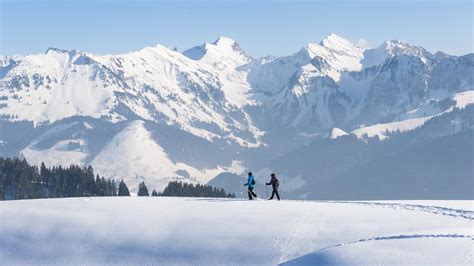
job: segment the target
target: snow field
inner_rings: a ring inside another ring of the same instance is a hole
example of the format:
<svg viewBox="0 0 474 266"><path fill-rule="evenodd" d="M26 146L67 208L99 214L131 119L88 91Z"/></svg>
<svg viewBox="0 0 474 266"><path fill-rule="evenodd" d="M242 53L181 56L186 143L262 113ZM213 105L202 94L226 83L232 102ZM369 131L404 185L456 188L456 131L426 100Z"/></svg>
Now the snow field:
<svg viewBox="0 0 474 266"><path fill-rule="evenodd" d="M474 212L471 201L461 201L439 202L435 201L397 202L321 202L299 201L250 201L238 199L174 198L156 197L125 197L121 198L80 198L10 201L0 202L0 260L5 264L51 263L68 264L175 264L182 265L274 265L284 263L300 265L330 264L472 264L473 252L473 226Z"/></svg>

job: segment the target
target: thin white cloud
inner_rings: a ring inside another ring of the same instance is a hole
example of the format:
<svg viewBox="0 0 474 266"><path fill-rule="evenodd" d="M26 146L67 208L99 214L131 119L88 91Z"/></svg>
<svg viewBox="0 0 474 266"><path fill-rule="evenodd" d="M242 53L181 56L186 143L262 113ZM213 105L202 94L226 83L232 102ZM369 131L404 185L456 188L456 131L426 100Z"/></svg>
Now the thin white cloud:
<svg viewBox="0 0 474 266"><path fill-rule="evenodd" d="M362 48L367 48L369 47L369 43L366 39L362 38L357 41L357 45Z"/></svg>

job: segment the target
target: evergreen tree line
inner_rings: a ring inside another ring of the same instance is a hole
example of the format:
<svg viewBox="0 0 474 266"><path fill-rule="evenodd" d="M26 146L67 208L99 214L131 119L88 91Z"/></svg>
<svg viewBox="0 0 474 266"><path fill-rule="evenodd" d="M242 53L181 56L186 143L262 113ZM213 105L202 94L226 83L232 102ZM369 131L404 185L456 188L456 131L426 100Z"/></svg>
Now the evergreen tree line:
<svg viewBox="0 0 474 266"><path fill-rule="evenodd" d="M127 185L122 181L117 185L115 181L111 179L106 179L94 174L92 167L83 168L77 165L72 165L68 167L55 166L48 169L43 162L40 167L29 165L25 159L13 158L4 158L0 157L0 200L28 199L45 198L80 197L101 196L129 196L130 194Z"/></svg>
<svg viewBox="0 0 474 266"><path fill-rule="evenodd" d="M190 197L212 197L231 198L235 198L235 194L231 193L226 193L223 188L217 188L210 186L206 185L196 184L197 185L176 181L171 181L168 185L163 191L162 193L156 195L163 196L167 196Z"/></svg>
<svg viewBox="0 0 474 266"><path fill-rule="evenodd" d="M81 167L77 165L72 165L68 167L57 166L47 167L42 163L40 167L33 165L29 165L25 159L0 157L0 200L31 199L46 198L80 197L103 196L131 196L128 187L123 180L118 184L112 179L108 179L95 175L91 166L85 167ZM221 188L198 184L196 185L175 181L169 183L162 193L158 193L154 188L151 194L151 196L206 197L235 197L235 194L227 193ZM145 182L140 182L138 190L137 196L150 196L148 189Z"/></svg>

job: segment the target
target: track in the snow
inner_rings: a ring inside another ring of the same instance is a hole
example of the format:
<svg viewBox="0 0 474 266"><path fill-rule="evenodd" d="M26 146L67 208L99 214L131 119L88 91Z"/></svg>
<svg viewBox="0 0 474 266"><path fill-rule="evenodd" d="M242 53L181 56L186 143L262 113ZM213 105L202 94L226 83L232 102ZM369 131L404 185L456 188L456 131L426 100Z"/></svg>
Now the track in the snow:
<svg viewBox="0 0 474 266"><path fill-rule="evenodd" d="M322 248L314 252L320 252L329 249L351 244L355 244L364 242L373 241L388 240L403 239L426 238L467 238L473 240L474 240L474 236L473 235L451 234L419 234L405 235L401 234L403 235L398 235L378 236L370 238L360 239L359 240L342 243L337 244Z"/></svg>
<svg viewBox="0 0 474 266"><path fill-rule="evenodd" d="M330 249L341 247L347 245L362 243L372 241L395 240L411 239L430 238L462 238L469 239L474 242L474 235L452 234L414 234L410 235L403 234L397 235L377 236L369 238L360 239L358 240L340 243L325 247L317 250L310 254L315 254ZM294 260L291 260L279 265L285 265L285 264L294 262Z"/></svg>
<svg viewBox="0 0 474 266"><path fill-rule="evenodd" d="M439 215L443 215L455 217L470 220L474 220L474 211L470 211L450 208L436 206L422 205L411 204L397 203L386 203L374 202L352 201L321 201L324 203L331 203L352 204L363 205L377 207L399 209L415 211L422 211Z"/></svg>

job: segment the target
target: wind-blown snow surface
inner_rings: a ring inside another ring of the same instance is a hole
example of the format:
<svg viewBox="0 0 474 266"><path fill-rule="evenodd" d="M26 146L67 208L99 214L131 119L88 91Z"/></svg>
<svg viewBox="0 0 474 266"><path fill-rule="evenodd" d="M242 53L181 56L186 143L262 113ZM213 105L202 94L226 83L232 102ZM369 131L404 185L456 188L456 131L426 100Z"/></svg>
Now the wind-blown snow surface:
<svg viewBox="0 0 474 266"><path fill-rule="evenodd" d="M291 265L343 265L352 264L473 265L473 225L474 213L472 201L349 202L259 201L234 200L228 199L154 198L127 197L123 198L81 198L9 201L0 202L0 261L4 264L118 264L241 265L273 265L284 263Z"/></svg>

